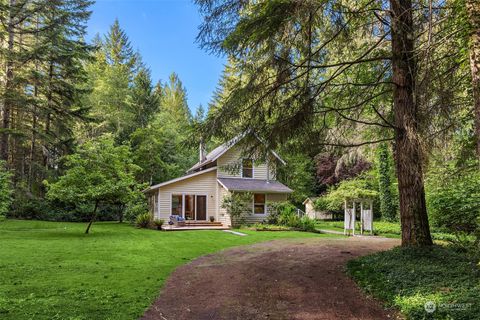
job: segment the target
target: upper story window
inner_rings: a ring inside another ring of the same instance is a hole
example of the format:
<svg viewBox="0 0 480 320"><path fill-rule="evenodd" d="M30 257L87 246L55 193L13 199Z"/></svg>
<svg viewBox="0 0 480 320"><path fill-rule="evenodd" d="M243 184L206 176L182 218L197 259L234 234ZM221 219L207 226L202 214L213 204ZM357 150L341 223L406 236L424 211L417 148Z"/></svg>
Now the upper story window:
<svg viewBox="0 0 480 320"><path fill-rule="evenodd" d="M242 162L242 177L245 178L253 178L253 161L250 159L243 159Z"/></svg>

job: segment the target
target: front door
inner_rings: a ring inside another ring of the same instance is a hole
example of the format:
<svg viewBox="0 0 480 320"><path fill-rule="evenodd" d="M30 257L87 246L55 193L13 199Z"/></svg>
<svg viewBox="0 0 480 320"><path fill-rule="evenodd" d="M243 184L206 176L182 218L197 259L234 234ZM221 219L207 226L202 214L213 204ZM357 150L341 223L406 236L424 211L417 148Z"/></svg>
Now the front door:
<svg viewBox="0 0 480 320"><path fill-rule="evenodd" d="M197 195L196 204L196 220L207 220L207 200L206 196L202 195Z"/></svg>

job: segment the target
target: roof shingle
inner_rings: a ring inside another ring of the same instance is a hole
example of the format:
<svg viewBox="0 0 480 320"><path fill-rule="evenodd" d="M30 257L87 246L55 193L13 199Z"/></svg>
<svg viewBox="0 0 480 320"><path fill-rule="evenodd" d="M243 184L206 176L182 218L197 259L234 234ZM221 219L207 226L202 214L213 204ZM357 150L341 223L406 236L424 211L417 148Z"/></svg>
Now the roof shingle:
<svg viewBox="0 0 480 320"><path fill-rule="evenodd" d="M219 183L223 186L230 191L246 191L255 192L278 193L289 193L293 192L290 188L277 181L271 181L255 179L235 178L218 178Z"/></svg>

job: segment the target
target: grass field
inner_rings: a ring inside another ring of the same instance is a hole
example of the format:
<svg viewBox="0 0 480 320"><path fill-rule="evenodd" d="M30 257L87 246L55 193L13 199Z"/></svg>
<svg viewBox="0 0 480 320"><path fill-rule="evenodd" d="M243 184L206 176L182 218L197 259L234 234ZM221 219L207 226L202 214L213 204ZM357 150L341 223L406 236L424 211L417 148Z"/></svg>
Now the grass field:
<svg viewBox="0 0 480 320"><path fill-rule="evenodd" d="M390 238L401 238L401 228L399 222L375 221L373 223L374 235L384 236ZM316 229L338 231L343 232L344 225L344 221L328 221L318 220L316 223ZM455 236L442 230L434 228L431 228L432 237L436 240L454 240ZM356 231L359 232L361 226L358 224Z"/></svg>
<svg viewBox="0 0 480 320"><path fill-rule="evenodd" d="M166 278L176 267L202 255L230 247L281 238L328 237L327 235L299 232L268 232L242 231L250 235L243 237L220 231L198 231L162 232L151 230L137 229L129 225L114 223L95 223L89 235L84 235L85 223L76 223L7 220L0 223L0 319L137 319L158 294Z"/></svg>

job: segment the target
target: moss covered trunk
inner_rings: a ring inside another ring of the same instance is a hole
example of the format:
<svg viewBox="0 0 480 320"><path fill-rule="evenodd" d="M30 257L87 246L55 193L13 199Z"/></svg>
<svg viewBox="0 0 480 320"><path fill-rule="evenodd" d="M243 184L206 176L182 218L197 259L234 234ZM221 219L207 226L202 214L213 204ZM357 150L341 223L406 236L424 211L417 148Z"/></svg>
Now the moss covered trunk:
<svg viewBox="0 0 480 320"><path fill-rule="evenodd" d="M402 231L402 246L421 246L432 245L432 241L429 228L425 197L422 167L422 157L418 131L418 112L414 97L416 68L414 45L413 9L411 0L391 0L392 28L392 39L394 98L395 134L395 153L399 192L400 212Z"/></svg>
<svg viewBox="0 0 480 320"><path fill-rule="evenodd" d="M476 0L467 0L467 9L470 25L470 62L472 78L472 84L474 103L475 125L476 147L477 156L480 160L480 1Z"/></svg>

